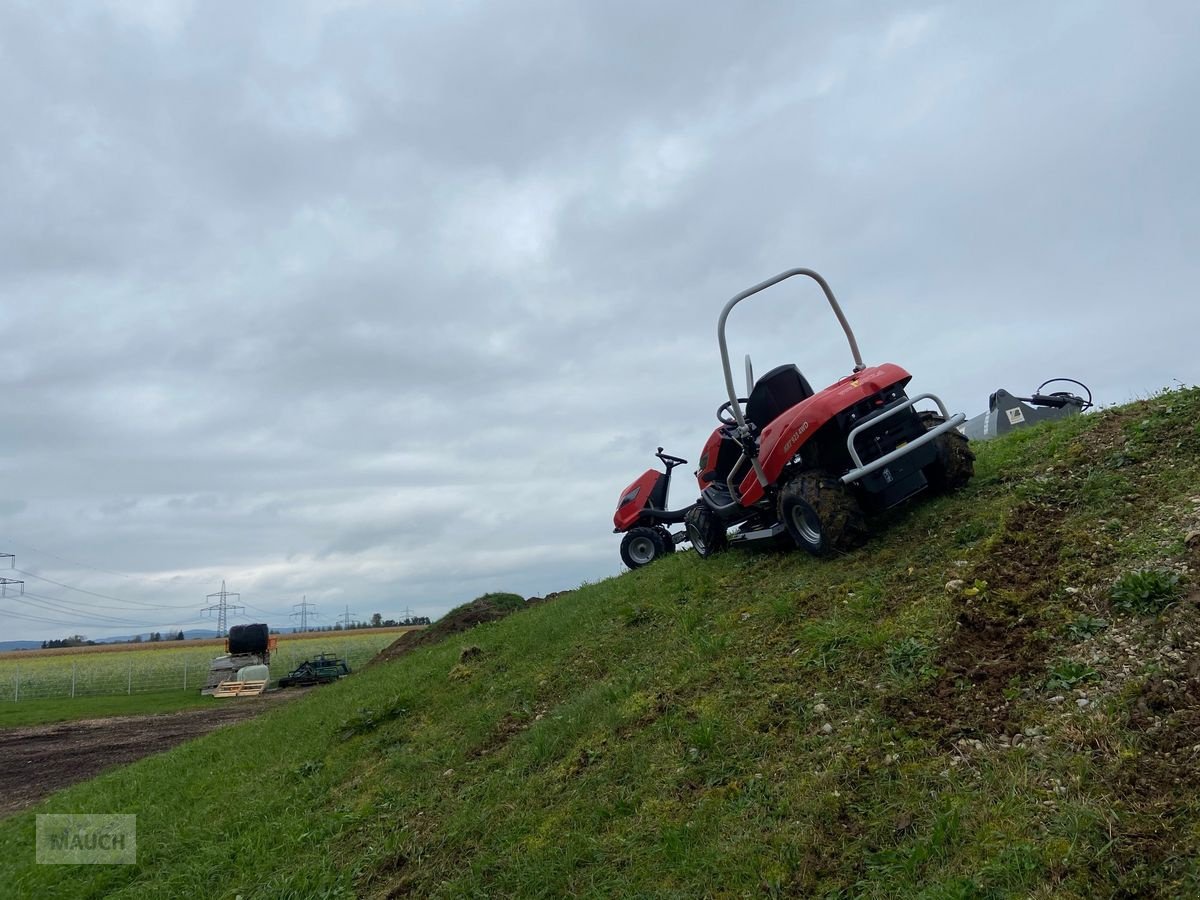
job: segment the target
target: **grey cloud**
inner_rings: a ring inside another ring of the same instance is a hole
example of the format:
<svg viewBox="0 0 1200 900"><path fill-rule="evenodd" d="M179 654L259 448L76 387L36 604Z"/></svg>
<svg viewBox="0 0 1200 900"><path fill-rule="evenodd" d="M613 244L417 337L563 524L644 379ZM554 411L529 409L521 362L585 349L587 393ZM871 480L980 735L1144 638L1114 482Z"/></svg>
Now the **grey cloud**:
<svg viewBox="0 0 1200 900"><path fill-rule="evenodd" d="M617 491L648 465L658 444L694 460L723 394L714 331L719 305L736 290L792 264L810 264L831 278L870 360L893 359L969 414L998 386L1026 390L1055 373L1082 376L1109 402L1196 377L1198 195L1195 173L1198 14L1190 4L1014 4L986 9L927 3L773 9L543 2L505 5L288 4L20 5L0 10L0 108L8 138L0 144L0 387L0 516L23 565L62 582L135 600L196 604L226 576L251 604L284 615L291 594L368 613L410 607L429 614L488 588L544 593L617 571L610 517ZM752 352L759 370L795 359L817 384L845 373L849 354L815 291L790 285L740 308L730 326L734 353ZM695 483L678 470L673 499L685 503Z"/></svg>

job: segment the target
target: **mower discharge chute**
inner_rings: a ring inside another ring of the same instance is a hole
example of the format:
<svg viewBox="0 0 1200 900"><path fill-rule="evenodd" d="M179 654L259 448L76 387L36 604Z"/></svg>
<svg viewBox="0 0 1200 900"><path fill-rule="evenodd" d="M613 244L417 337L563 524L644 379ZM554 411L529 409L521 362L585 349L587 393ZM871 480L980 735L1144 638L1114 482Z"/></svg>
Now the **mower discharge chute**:
<svg viewBox="0 0 1200 900"><path fill-rule="evenodd" d="M959 429L966 416L949 414L941 400L931 393L909 398L904 391L912 376L896 364L865 367L852 331L827 282L811 268L793 268L741 292L726 303L718 321L718 336L728 401L716 410L720 426L712 433L702 452L696 473L702 496L685 516L687 536L702 556L709 556L729 543L781 538L785 533L799 546L816 555L852 548L866 537L866 513L886 509L925 489L942 492L957 490L973 476L973 455ZM796 275L804 275L818 283L846 336L854 363L852 373L817 393L794 364L779 366L755 381L747 361L747 396L739 398L734 387L725 331L727 317L738 302ZM925 400L938 409L919 413L914 407Z"/></svg>
<svg viewBox="0 0 1200 900"><path fill-rule="evenodd" d="M687 464L687 460L664 453L660 446L655 454L663 464L665 471L648 469L621 493L614 517L614 533L625 533L620 549L621 559L631 569L639 568L674 550L676 544L686 539L683 531L673 534L664 526L683 522L691 507L674 510L666 509L672 470L677 466Z"/></svg>

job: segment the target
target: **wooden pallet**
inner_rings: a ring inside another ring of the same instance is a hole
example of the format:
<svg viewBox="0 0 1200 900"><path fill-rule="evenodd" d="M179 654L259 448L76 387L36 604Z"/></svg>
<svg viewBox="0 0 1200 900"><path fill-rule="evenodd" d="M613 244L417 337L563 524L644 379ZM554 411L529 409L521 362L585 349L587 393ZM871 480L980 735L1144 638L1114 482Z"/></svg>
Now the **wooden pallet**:
<svg viewBox="0 0 1200 900"><path fill-rule="evenodd" d="M254 681L224 681L218 685L212 696L218 698L252 696L260 695L266 687L268 681L260 680Z"/></svg>

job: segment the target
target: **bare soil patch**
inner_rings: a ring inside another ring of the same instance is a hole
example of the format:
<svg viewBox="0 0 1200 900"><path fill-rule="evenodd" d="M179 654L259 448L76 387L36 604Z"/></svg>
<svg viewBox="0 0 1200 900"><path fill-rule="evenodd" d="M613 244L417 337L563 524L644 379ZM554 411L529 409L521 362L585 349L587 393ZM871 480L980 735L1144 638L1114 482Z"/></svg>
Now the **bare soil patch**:
<svg viewBox="0 0 1200 900"><path fill-rule="evenodd" d="M962 591L956 598L956 630L936 661L941 674L929 688L914 696L889 697L884 703L891 715L927 733L939 733L949 743L961 735L991 735L1012 730L1010 688L1046 666L1046 643L1037 637L1040 611L1057 586L1061 540L1057 530L1063 513L1052 506L1024 503L1012 511L998 540L993 544L984 560L969 575L967 584L981 584L982 590L974 597Z"/></svg>
<svg viewBox="0 0 1200 900"><path fill-rule="evenodd" d="M571 593L571 591L554 592L544 597L534 597L523 601L518 605L513 605L511 598L522 599L515 595L503 594L489 594L451 610L436 622L414 633L403 634L390 645L379 652L366 666L371 666L401 657L421 647L441 642L451 636L468 631L478 625L499 620L523 609L553 600ZM509 598L508 602L497 602L497 598Z"/></svg>
<svg viewBox="0 0 1200 900"><path fill-rule="evenodd" d="M0 817L7 816L31 806L53 792L93 777L115 766L124 765L165 750L226 725L252 718L305 692L295 690L224 702L214 701L213 706L167 714L111 717L0 730L0 758L5 762L0 768Z"/></svg>
<svg viewBox="0 0 1200 900"><path fill-rule="evenodd" d="M1200 658L1196 651L1200 644L1200 625L1194 617L1200 602L1200 595L1194 595L1182 604L1184 614L1173 617L1171 638L1165 642L1168 653L1160 656L1164 667L1141 683L1128 712L1128 727L1141 738L1136 753L1115 761L1115 778L1130 822L1116 839L1111 852L1122 868L1142 878L1159 868L1176 871L1188 854L1183 836L1194 820L1193 799L1200 784L1197 762L1200 758ZM1128 891L1120 896L1135 896Z"/></svg>

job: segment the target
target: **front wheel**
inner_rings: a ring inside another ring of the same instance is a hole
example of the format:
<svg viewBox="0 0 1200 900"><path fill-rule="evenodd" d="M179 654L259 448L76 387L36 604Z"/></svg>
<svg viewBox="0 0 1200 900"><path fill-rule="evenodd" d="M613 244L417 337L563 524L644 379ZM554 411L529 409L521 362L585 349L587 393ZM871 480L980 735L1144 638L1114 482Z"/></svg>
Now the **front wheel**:
<svg viewBox="0 0 1200 900"><path fill-rule="evenodd" d="M933 439L933 445L937 452L937 460L925 468L925 474L931 489L938 493L951 493L965 486L973 476L975 455L970 448L967 437L956 430L951 430ZM927 431L943 423L945 419L939 414L932 412L923 412L919 418Z"/></svg>
<svg viewBox="0 0 1200 900"><path fill-rule="evenodd" d="M779 492L777 503L777 513L796 545L816 556L825 556L836 552L850 550L864 542L867 534L864 513L850 490L841 482L817 473L802 473L786 483Z"/></svg>
<svg viewBox="0 0 1200 900"><path fill-rule="evenodd" d="M658 530L651 527L640 526L630 529L621 541L620 554L623 561L630 569L636 569L649 564L667 553L662 537Z"/></svg>
<svg viewBox="0 0 1200 900"><path fill-rule="evenodd" d="M703 558L707 558L724 549L727 542L726 530L717 519L713 512L701 502L691 508L685 518L685 527L688 538L699 555Z"/></svg>

